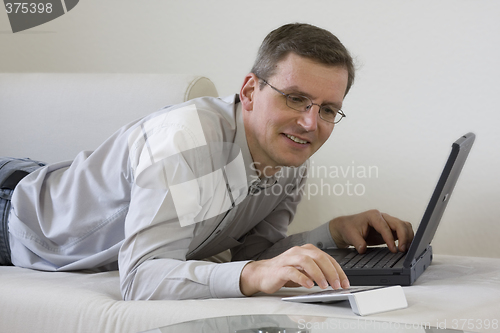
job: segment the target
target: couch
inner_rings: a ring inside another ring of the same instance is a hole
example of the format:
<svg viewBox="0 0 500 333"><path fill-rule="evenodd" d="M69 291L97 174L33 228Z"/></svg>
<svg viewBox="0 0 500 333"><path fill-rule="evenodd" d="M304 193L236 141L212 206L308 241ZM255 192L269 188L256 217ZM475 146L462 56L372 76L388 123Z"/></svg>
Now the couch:
<svg viewBox="0 0 500 333"><path fill-rule="evenodd" d="M281 301L281 296L310 292L304 288L292 289L284 288L275 295L260 294L246 298L172 301L123 301L120 294L118 272L89 273L85 272L45 272L13 267L0 267L0 332L140 332L163 326L196 319L247 314L267 314L312 315L407 324L414 327L433 326L464 329L474 332L494 332L499 330L500 310L500 259L464 257L436 254L432 264L413 286L404 288L409 308L360 318L354 315L347 302L331 304L300 304ZM121 125L165 106L205 95L217 96L215 85L207 78L192 75L142 74L90 74L0 73L0 129L3 135L0 144L0 156L24 156L49 162L71 159L81 150L91 150Z"/></svg>

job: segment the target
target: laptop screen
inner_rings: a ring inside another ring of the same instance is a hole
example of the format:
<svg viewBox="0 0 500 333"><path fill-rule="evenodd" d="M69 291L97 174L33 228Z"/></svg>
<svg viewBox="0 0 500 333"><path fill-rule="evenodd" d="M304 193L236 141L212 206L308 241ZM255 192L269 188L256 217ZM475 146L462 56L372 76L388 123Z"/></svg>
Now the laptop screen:
<svg viewBox="0 0 500 333"><path fill-rule="evenodd" d="M412 262L421 256L431 242L434 236L442 216L449 201L451 195L467 157L475 139L475 133L468 133L457 140L452 146L452 150L429 203L407 254L406 259L403 265L406 267L410 266Z"/></svg>

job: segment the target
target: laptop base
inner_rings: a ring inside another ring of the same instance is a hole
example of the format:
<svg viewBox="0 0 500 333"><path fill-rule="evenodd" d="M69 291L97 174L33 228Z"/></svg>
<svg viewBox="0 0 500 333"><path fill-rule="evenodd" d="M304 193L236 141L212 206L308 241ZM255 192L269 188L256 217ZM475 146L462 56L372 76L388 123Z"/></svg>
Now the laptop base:
<svg viewBox="0 0 500 333"><path fill-rule="evenodd" d="M365 269L361 268L353 269L344 269L344 271L348 277L351 286L388 286L395 285L408 286L412 285L421 274L425 271L432 261L432 247L429 245L421 256L410 265L410 267L404 267L403 264L405 257L401 258L392 268L376 269ZM354 249L344 249L334 250L330 249L324 251L339 261L351 251L357 251Z"/></svg>

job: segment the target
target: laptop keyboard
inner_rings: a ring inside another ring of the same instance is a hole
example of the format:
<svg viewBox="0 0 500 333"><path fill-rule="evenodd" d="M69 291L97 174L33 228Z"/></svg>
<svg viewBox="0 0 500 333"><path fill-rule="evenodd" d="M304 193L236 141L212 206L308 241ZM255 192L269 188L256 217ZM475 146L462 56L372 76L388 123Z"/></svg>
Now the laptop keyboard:
<svg viewBox="0 0 500 333"><path fill-rule="evenodd" d="M406 254L402 252L393 253L386 247L381 247L379 248L369 248L364 254L360 254L354 251L353 251L343 258L339 263L343 269L347 269L388 268L393 267L398 261L401 258Z"/></svg>

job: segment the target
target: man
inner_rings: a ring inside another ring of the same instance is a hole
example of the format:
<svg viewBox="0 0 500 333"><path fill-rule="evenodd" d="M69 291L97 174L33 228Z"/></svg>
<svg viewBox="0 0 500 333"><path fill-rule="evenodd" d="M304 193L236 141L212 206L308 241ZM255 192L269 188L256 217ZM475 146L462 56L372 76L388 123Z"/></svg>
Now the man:
<svg viewBox="0 0 500 333"><path fill-rule="evenodd" d="M346 288L350 284L338 263L319 248L355 246L362 253L368 244L386 243L393 252L398 251L394 238L399 240L399 250L404 252L414 236L409 223L375 211L337 218L311 231L286 237L286 232L301 198L306 175L307 160L329 137L335 125L343 116L342 103L354 79L352 60L347 50L331 33L308 24L290 24L272 31L264 41L253 69L245 78L240 94L221 99L202 98L166 108L123 127L93 152L81 152L72 163L59 163L37 168L15 185L25 174L6 172L27 161L0 159L0 181L6 193L1 201L7 216L0 225L5 235L0 242L0 260L5 264L51 271L119 269L123 299L172 299L249 296L260 291L272 293L284 286L302 286L310 288L315 282L321 287ZM231 249L232 262L214 263L203 260Z"/></svg>

